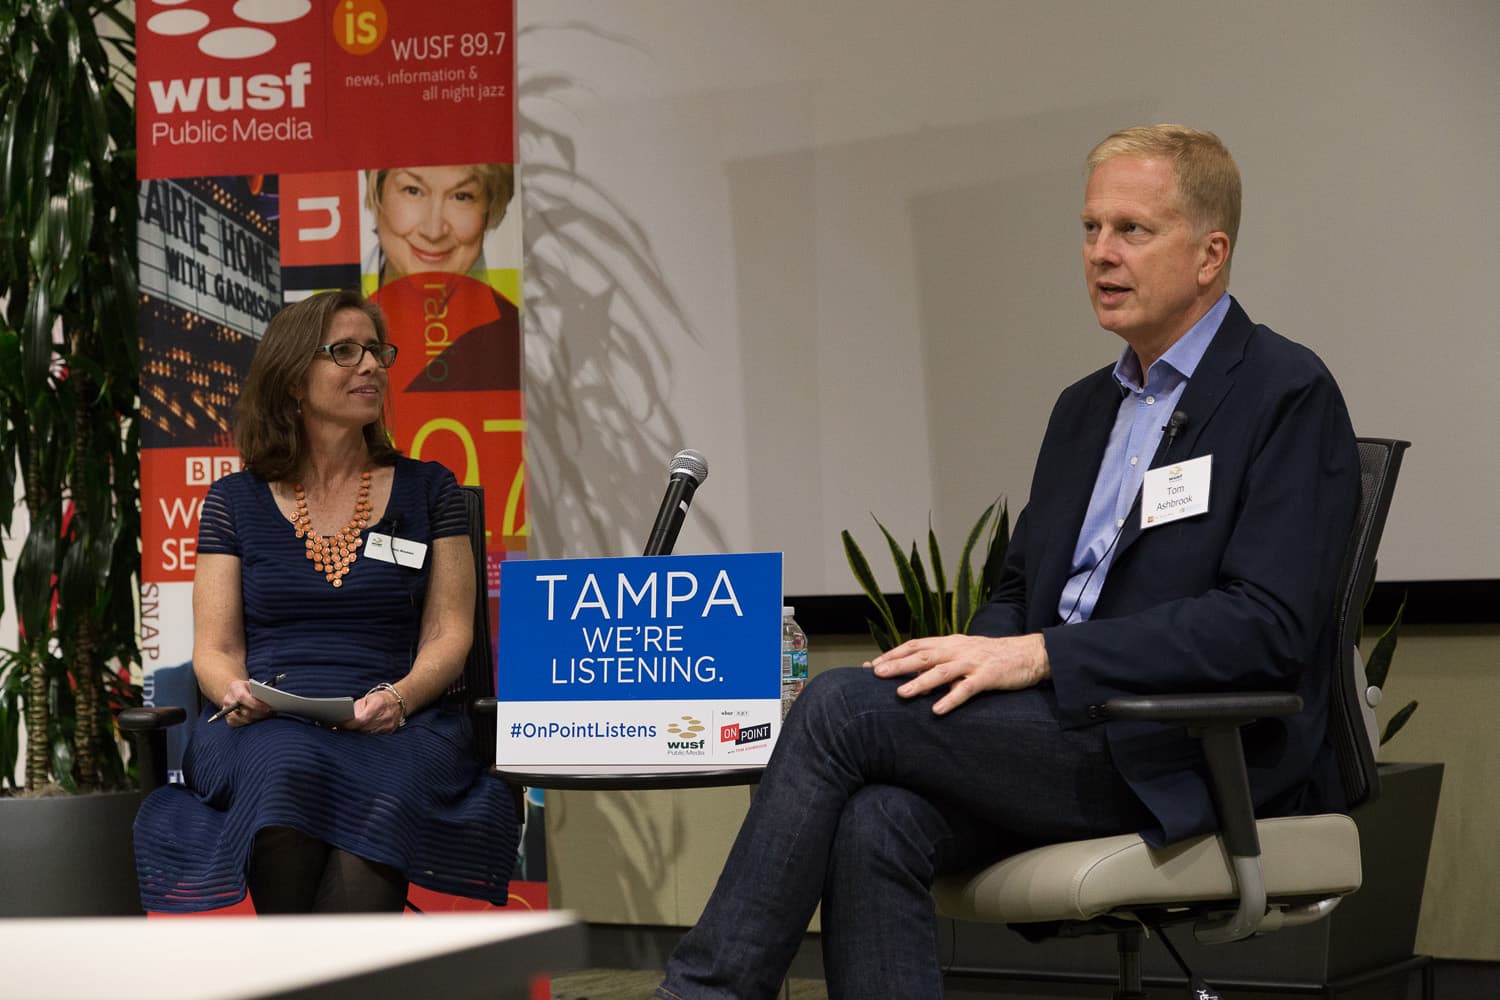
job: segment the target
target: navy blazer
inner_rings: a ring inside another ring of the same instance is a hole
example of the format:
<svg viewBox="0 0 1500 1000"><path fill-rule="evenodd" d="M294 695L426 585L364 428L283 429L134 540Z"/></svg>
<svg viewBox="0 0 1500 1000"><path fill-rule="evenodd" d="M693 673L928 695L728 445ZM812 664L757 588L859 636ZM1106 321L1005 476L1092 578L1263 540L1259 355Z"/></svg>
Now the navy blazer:
<svg viewBox="0 0 1500 1000"><path fill-rule="evenodd" d="M1211 454L1210 510L1200 515L1141 530L1139 492L1116 545L1118 549L1090 621L1062 626L1057 605L1122 394L1110 366L1066 388L1054 407L1040 451L1027 506L1017 518L1001 581L969 626L972 634L1000 636L1042 632L1064 728L1101 724L1103 701L1115 695L1227 691L1293 691L1302 697L1305 709L1295 716L1253 723L1243 731L1251 788L1259 816L1343 809L1343 793L1326 729L1330 674L1336 664L1334 596L1360 493L1359 459L1347 409L1332 376L1312 352L1251 321L1234 301L1179 401L1189 420L1174 443L1164 439L1149 468ZM1141 835L1154 846L1217 829L1202 752L1179 725L1104 721L1114 764L1158 822Z"/></svg>

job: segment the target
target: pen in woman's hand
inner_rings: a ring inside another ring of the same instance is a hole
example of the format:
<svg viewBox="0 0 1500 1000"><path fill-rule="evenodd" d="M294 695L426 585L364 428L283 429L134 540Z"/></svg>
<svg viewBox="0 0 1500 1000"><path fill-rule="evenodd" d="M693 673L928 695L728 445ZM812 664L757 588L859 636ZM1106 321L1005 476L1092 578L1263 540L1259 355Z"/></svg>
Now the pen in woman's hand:
<svg viewBox="0 0 1500 1000"><path fill-rule="evenodd" d="M222 708L207 720L210 723L219 720L232 712L243 708L237 703ZM275 675L265 682L266 686L274 688L278 687L288 677L287 673L283 672Z"/></svg>

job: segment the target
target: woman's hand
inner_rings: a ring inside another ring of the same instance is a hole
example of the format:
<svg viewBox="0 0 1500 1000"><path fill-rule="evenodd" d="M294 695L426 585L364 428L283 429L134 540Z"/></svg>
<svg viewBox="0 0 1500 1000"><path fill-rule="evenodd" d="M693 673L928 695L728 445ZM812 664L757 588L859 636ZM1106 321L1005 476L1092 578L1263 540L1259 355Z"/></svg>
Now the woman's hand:
<svg viewBox="0 0 1500 1000"><path fill-rule="evenodd" d="M242 727L267 718L272 714L271 708L253 695L247 679L235 679L230 682L220 703L221 708L230 709L224 718L228 725L235 728Z"/></svg>
<svg viewBox="0 0 1500 1000"><path fill-rule="evenodd" d="M355 716L338 727L353 731L382 734L395 732L403 719L399 700L392 691L385 689L375 689L354 703Z"/></svg>
<svg viewBox="0 0 1500 1000"><path fill-rule="evenodd" d="M941 715L953 710L978 693L988 690L1015 690L1033 686L1051 675L1043 637L1039 634L1002 638L956 635L909 640L867 663L881 677L915 676L897 690L902 698L913 698L947 684L947 692L933 704L933 713Z"/></svg>

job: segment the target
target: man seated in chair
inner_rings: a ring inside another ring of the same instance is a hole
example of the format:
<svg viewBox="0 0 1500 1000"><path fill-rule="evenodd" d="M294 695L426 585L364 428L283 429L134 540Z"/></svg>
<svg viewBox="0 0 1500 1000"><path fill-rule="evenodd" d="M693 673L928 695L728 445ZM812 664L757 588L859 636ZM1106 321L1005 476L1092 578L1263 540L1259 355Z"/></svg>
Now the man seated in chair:
<svg viewBox="0 0 1500 1000"><path fill-rule="evenodd" d="M1343 795L1325 731L1336 587L1359 496L1359 463L1349 415L1333 378L1314 353L1253 322L1226 290L1240 213L1240 178L1230 154L1214 134L1168 125L1121 130L1092 150L1081 218L1085 283L1100 326L1126 341L1118 360L1065 389L1054 406L998 588L963 635L911 640L865 665L819 675L796 702L712 897L673 955L657 996L672 999L772 997L821 899L825 972L832 997L938 997L942 992L930 887L934 877L1038 845L1137 831L1154 846L1210 831L1216 826L1202 753L1180 726L1105 721L1102 704L1116 695L1251 690L1295 692L1304 711L1244 729L1249 779L1259 816L1338 810Z"/></svg>

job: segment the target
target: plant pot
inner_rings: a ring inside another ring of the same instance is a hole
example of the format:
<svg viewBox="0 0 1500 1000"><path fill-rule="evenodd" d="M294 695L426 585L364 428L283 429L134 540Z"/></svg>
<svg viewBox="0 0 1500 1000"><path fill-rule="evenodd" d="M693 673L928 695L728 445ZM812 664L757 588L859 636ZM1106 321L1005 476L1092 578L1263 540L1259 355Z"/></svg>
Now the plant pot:
<svg viewBox="0 0 1500 1000"><path fill-rule="evenodd" d="M1351 813L1360 831L1364 883L1360 891L1344 900L1328 921L1328 974L1334 980L1383 964L1407 958L1413 954L1444 767L1441 763L1393 763L1380 765L1381 796Z"/></svg>
<svg viewBox="0 0 1500 1000"><path fill-rule="evenodd" d="M1237 981L1290 986L1322 986L1398 963L1412 956L1443 770L1442 763L1380 764L1381 796L1351 813L1359 829L1363 872L1363 888L1342 900L1328 919L1225 945L1205 946L1195 942L1188 924L1166 932L1194 972L1219 986ZM999 978L1073 974L1113 976L1119 970L1112 936L1049 940L1033 945L1001 925L955 922L953 966L992 971ZM1142 945L1141 962L1144 977L1180 979L1182 975L1164 948L1149 939Z"/></svg>
<svg viewBox="0 0 1500 1000"><path fill-rule="evenodd" d="M4 917L142 915L134 864L132 823L143 796L139 790L41 798L0 798L0 915Z"/></svg>

